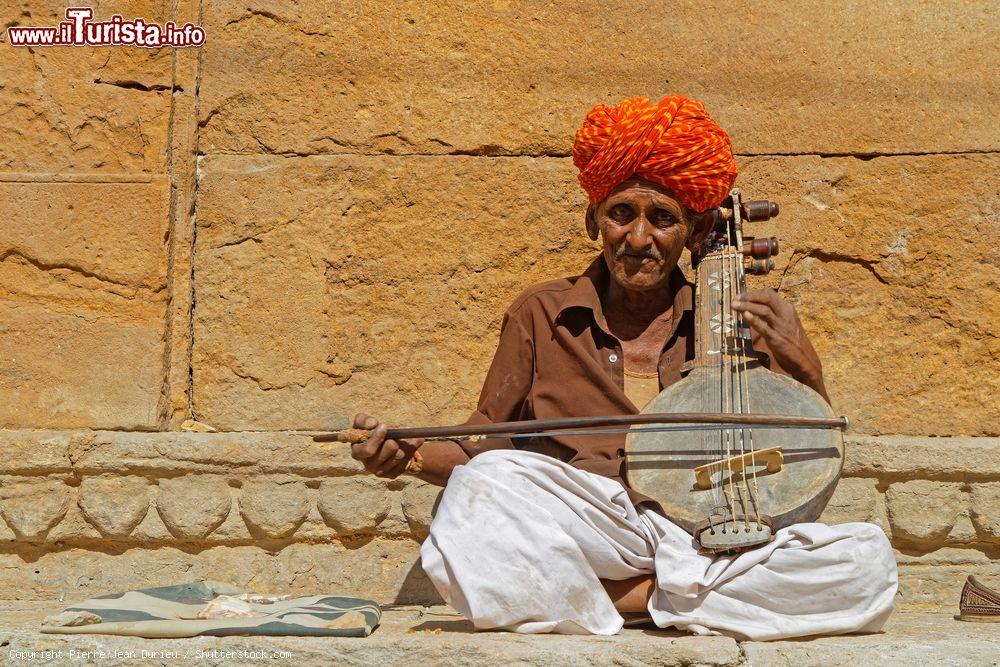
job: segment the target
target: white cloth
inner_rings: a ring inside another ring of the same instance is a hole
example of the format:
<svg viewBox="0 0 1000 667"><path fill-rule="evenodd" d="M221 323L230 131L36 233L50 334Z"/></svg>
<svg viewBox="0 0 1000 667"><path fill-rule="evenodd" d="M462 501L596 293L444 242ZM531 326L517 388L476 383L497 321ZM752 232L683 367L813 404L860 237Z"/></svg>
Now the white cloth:
<svg viewBox="0 0 1000 667"><path fill-rule="evenodd" d="M725 634L755 640L879 630L890 614L897 587L897 569L890 544L879 527L865 522L828 526L818 523L797 524L778 531L772 544L734 556L709 557L698 554L690 535L661 515L644 507L636 508L619 482L575 468L545 454L497 449L473 457L468 464L454 468L421 551L422 565L442 597L480 629L505 629L523 633L616 634L624 622L599 580L620 580L655 572L658 585L647 606L654 623L703 634Z"/></svg>

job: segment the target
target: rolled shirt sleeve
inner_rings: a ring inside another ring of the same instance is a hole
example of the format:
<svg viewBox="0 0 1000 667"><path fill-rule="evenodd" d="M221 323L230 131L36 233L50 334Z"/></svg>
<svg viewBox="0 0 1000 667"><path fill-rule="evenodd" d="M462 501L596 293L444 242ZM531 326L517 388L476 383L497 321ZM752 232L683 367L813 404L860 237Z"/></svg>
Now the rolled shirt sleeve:
<svg viewBox="0 0 1000 667"><path fill-rule="evenodd" d="M508 309L503 318L498 345L483 385L476 409L465 424L483 424L530 419L531 413L529 397L534 375L534 346L530 331L530 324L522 321L527 308ZM514 443L508 438L485 438L473 441L467 440L457 441L470 457L482 452L494 449L514 449Z"/></svg>

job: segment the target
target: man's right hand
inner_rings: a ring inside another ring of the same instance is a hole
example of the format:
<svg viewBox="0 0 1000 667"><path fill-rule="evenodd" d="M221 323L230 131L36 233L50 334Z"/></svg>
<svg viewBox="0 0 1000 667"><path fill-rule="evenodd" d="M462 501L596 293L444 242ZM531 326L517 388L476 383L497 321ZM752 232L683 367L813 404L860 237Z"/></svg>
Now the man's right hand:
<svg viewBox="0 0 1000 667"><path fill-rule="evenodd" d="M362 462L365 470L379 477L394 479L404 472L423 440L419 439L386 440L387 426L374 417L359 412L354 419L354 428L365 429L372 433L366 441L351 445L352 458Z"/></svg>

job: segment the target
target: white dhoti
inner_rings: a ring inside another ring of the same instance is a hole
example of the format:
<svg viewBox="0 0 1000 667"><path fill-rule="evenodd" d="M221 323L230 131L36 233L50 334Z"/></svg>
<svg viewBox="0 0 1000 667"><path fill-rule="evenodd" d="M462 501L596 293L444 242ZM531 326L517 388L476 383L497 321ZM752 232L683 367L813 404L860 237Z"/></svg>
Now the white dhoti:
<svg viewBox="0 0 1000 667"><path fill-rule="evenodd" d="M476 629L503 629L526 633L616 634L625 623L599 580L620 580L655 572L657 585L647 608L656 625L707 634L723 633L754 640L879 630L891 612L897 585L897 571L892 549L881 529L867 522L829 526L818 523L798 524L779 530L770 544L735 556L710 557L698 554L690 535L657 512L633 505L622 484L537 453L496 449L479 455L453 471L421 550L422 566L444 599L475 624Z"/></svg>

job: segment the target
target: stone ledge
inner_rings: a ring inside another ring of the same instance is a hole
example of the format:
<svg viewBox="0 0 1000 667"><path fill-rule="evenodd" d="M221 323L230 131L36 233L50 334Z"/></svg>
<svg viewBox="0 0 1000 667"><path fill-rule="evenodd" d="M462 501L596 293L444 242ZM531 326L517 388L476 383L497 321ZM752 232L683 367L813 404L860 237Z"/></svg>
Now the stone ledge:
<svg viewBox="0 0 1000 667"><path fill-rule="evenodd" d="M206 433L175 431L158 432L42 429L0 430L0 475L29 475L41 473L80 471L131 473L154 471L165 476L195 472L289 473L310 477L352 475L363 469L351 458L347 447L338 443L316 443L311 440L312 431L241 431ZM951 481L975 479L1000 480L1000 437L934 437L899 435L876 436L848 434L846 438L848 452L844 470L845 477L876 477Z"/></svg>
<svg viewBox="0 0 1000 667"><path fill-rule="evenodd" d="M61 603L0 602L0 642L9 660L14 661L14 654L51 651L105 651L101 665L159 665L172 661L162 657L168 652L192 658L200 651L254 651L281 656L267 661L273 664L320 665L339 664L394 664L404 660L439 665L511 665L614 664L671 666L692 665L719 666L754 665L877 665L922 664L979 665L993 657L1000 638L1000 626L955 622L950 615L899 611L890 619L883 633L772 642L738 642L726 637L697 637L651 627L629 628L614 637L547 635L523 635L495 632L473 632L469 623L447 608L398 607L384 610L382 624L368 639L333 638L243 637L161 640L95 635L43 635L37 631L42 618L61 609Z"/></svg>
<svg viewBox="0 0 1000 667"><path fill-rule="evenodd" d="M239 432L219 433L80 431L0 431L0 537L20 544L54 543L89 546L122 542L145 545L183 543L202 548L215 544L241 545L285 541L346 544L373 536L423 540L440 489L408 477L387 481L366 475L343 444L313 442L307 432ZM872 521L882 526L898 548L920 555L946 546L1000 550L1000 438L925 438L902 436L850 437L845 475L823 518L826 522Z"/></svg>
<svg viewBox="0 0 1000 667"><path fill-rule="evenodd" d="M235 572L241 582L268 580L277 588L304 590L323 584L380 599L411 602L438 599L417 563L419 544L426 535L439 488L407 477L389 482L365 475L342 444L317 444L304 432L231 432L225 433L70 431L0 431L0 595L40 598L59 592L89 593L173 582L177 576L195 571L207 578L225 578ZM897 551L904 605L935 610L954 599L966 573L1000 574L1000 438L928 438L891 436L850 438L845 475L821 520L828 522L871 521L883 527Z"/></svg>
<svg viewBox="0 0 1000 667"><path fill-rule="evenodd" d="M878 477L884 479L928 479L945 481L966 482L1000 479L1000 437L928 437L903 435L871 436L858 436L847 437L848 450L844 471L846 476L859 477Z"/></svg>
<svg viewBox="0 0 1000 667"><path fill-rule="evenodd" d="M350 456L349 448L339 443L314 443L308 434L288 431L200 433L175 431L169 432L134 432L87 430L0 430L0 473L5 475L72 472L88 473L147 474L158 476L177 476L189 473L263 474L286 473L309 477L337 476L355 474L363 470Z"/></svg>

